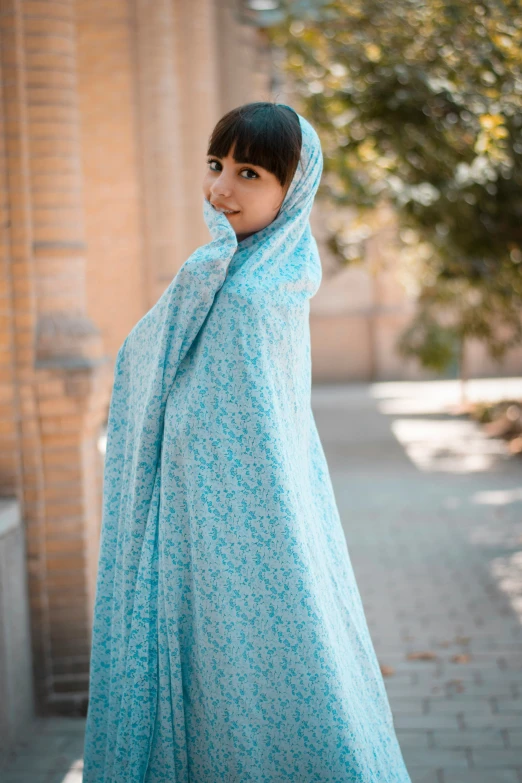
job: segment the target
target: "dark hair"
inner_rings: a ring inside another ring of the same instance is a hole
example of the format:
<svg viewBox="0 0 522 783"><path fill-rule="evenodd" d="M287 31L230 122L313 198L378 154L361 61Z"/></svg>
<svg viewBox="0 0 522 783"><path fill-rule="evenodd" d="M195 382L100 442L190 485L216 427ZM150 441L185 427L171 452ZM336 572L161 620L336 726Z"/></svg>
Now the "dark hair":
<svg viewBox="0 0 522 783"><path fill-rule="evenodd" d="M291 183L299 162L302 143L302 134L298 116L294 110L284 105L268 102L253 102L238 107L228 112L217 123L209 139L207 154L222 158L226 157L235 142L234 159L237 163L250 163L264 168L275 175L285 190Z"/></svg>

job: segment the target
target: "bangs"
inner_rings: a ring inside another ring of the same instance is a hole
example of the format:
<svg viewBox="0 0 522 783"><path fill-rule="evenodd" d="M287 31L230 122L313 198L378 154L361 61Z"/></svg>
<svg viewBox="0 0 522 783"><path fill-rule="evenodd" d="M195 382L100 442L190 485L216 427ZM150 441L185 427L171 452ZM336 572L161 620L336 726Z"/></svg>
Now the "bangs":
<svg viewBox="0 0 522 783"><path fill-rule="evenodd" d="M291 183L300 159L302 140L302 135L298 116L291 108L267 102L257 102L241 106L226 114L217 124L210 138L207 153L220 158L225 158L234 146L234 161L239 164L253 164L264 168L276 176L282 186L286 188Z"/></svg>

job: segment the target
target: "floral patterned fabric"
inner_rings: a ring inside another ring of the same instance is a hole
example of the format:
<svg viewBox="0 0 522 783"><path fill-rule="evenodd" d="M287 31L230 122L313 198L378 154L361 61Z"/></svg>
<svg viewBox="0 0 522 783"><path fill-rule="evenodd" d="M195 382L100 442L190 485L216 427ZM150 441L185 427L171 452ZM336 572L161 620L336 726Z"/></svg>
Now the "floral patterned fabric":
<svg viewBox="0 0 522 783"><path fill-rule="evenodd" d="M313 783L410 783L394 730L389 704L353 573L326 462L311 408L309 304L321 281L320 259L308 220L323 167L321 145L313 127L298 114L303 139L301 161L276 220L239 243L228 219L203 200L204 217L212 239L189 257L154 307L134 327L118 351L109 417L100 552L92 640L89 707L85 735L84 783Z"/></svg>

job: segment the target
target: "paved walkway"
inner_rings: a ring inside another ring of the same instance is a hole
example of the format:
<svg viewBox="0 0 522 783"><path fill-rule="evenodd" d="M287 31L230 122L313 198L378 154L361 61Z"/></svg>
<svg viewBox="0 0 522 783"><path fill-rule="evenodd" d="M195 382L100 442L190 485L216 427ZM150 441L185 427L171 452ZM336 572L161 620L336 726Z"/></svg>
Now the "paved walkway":
<svg viewBox="0 0 522 783"><path fill-rule="evenodd" d="M394 384L315 390L313 411L324 442L351 556L379 661L394 672L385 678L398 736L413 783L522 783L522 460L508 458L504 442L487 440L469 419L447 415L448 406L458 401L458 390L452 381L432 384ZM501 396L499 385L482 382L471 387L470 396ZM505 392L522 395L522 384Z"/></svg>
<svg viewBox="0 0 522 783"><path fill-rule="evenodd" d="M522 783L522 459L508 458L504 443L484 438L473 422L447 414L450 405L459 401L455 382L357 385L313 389L314 411L327 456L350 552L378 657L388 674L385 678L397 732L413 783ZM8 769L0 775L2 783L80 783L84 721L80 719L53 719L38 723ZM480 381L470 386L470 397L522 395L522 382L507 383Z"/></svg>

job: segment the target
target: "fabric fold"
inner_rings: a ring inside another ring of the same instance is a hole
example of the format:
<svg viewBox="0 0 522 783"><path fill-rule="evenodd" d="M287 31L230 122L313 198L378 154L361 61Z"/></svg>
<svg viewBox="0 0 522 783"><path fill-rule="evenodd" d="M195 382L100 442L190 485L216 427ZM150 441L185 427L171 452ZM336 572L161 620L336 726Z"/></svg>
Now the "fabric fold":
<svg viewBox="0 0 522 783"><path fill-rule="evenodd" d="M239 243L228 219L203 200L203 214L212 239L189 257L155 306L136 324L117 354L109 415L98 577L93 620L89 705L85 738L84 783L351 783L411 783L394 732L392 717L353 572L325 458L311 408L310 300L321 282L321 263L308 219L322 174L322 153L317 133L299 114L302 137L301 160L275 221Z"/></svg>

